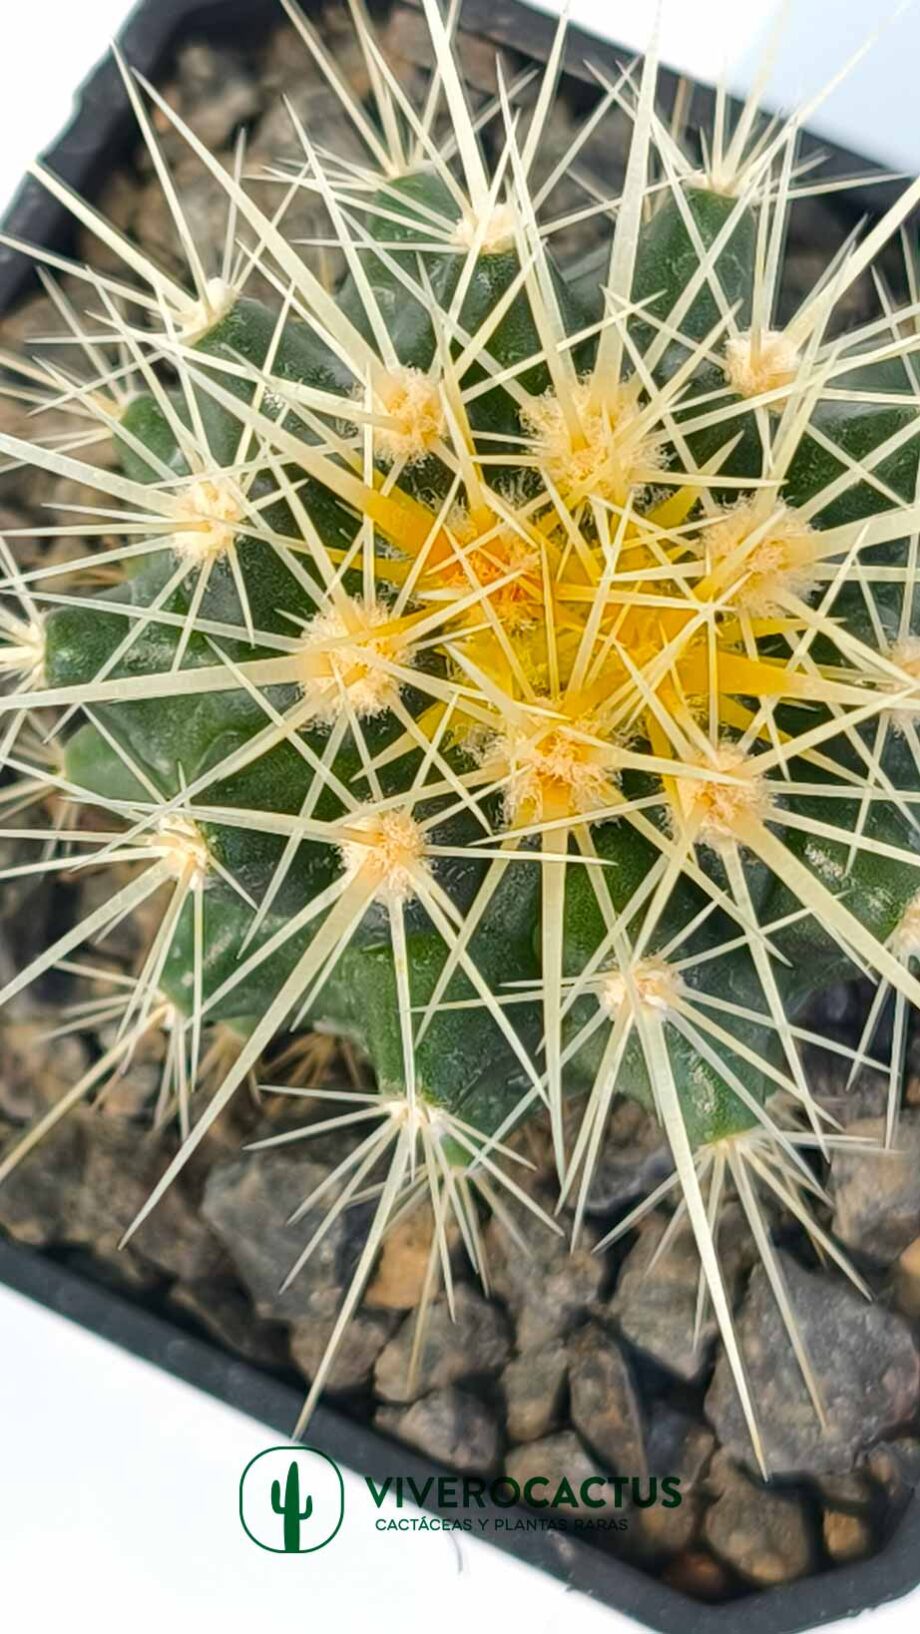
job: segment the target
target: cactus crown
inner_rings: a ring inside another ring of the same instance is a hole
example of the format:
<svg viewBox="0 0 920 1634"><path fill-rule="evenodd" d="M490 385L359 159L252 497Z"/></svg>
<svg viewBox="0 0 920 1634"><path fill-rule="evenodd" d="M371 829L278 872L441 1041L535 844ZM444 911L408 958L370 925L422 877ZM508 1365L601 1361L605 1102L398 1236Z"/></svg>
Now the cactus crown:
<svg viewBox="0 0 920 1634"><path fill-rule="evenodd" d="M912 593L919 533L916 300L899 308L882 288L878 318L847 334L835 315L918 200L917 183L828 269L786 322L779 311L784 233L796 191L799 121L768 125L750 104L730 118L720 95L704 170L657 113L654 53L604 89L591 129L612 109L633 123L607 264L592 286L553 260L552 187L575 163L588 126L550 176L538 179L541 138L565 47L561 28L540 89L523 116L501 75L494 105L471 109L437 0L424 0L436 68L425 108L410 105L355 6L375 107L370 114L342 83L309 22L286 0L285 10L343 98L366 151L362 163L326 153L290 110L303 157L278 173L274 213L254 202L243 159L228 173L152 87L123 76L187 255L187 280L167 275L45 170L41 178L126 264L123 278L68 265L88 286L89 324L58 298L86 353L88 378L39 369L39 395L75 416L71 443L0 438L5 455L93 487L98 501L40 531L83 539L85 584L56 590L60 565L17 566L14 538L2 543L2 758L20 780L2 795L16 832L45 847L35 870L107 864L118 872L111 894L5 986L3 1001L150 902L159 924L140 972L112 1001L121 1023L116 1045L4 1161L3 1175L67 1107L95 1091L154 1026L170 1036L160 1111L176 1110L183 1141L148 1206L152 1207L278 1033L319 1023L361 1044L377 1074L374 1092L325 1091L331 1113L300 1132L351 1126L358 1139L334 1175L303 1207L376 1199L368 1240L329 1352L355 1307L386 1229L419 1199L434 1206L432 1273L451 1287L444 1223L450 1213L481 1271L480 1213L510 1195L538 1215L512 1136L535 1113L548 1115L561 1188L578 1235L614 1092L637 1097L661 1118L674 1158L674 1179L617 1226L617 1234L674 1187L701 1251L701 1311L712 1302L757 1450L759 1435L716 1250L719 1201L732 1185L747 1214L794 1339L794 1319L764 1221L764 1193L807 1226L819 1251L846 1265L814 1214L822 1159L842 1136L812 1097L802 1063L810 994L856 970L876 979L878 997L852 1066L869 1058L884 1000L917 1003L918 643ZM219 269L200 262L148 106L180 134L227 194L227 252ZM333 291L285 234L285 212L300 188L323 200L345 273ZM64 812L50 853L47 826L22 827L22 811L53 795ZM273 310L246 293L254 269L278 292ZM202 1032L222 1023L236 1040L218 1061ZM80 449L103 437L116 459L97 468ZM889 1139L900 1089L892 1063Z"/></svg>

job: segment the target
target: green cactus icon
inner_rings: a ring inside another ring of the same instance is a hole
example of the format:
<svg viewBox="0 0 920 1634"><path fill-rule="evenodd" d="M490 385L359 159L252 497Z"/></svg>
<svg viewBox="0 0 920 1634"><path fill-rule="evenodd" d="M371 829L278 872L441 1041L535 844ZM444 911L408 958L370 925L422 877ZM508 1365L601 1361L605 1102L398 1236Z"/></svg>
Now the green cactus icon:
<svg viewBox="0 0 920 1634"><path fill-rule="evenodd" d="M274 1512L283 1516L284 1552L300 1552L300 1522L310 1518L313 1507L312 1497L307 1495L304 1509L300 1507L300 1489L298 1464L292 1459L287 1472L283 1503L281 1497L280 1480L272 1480L271 1493L271 1504Z"/></svg>

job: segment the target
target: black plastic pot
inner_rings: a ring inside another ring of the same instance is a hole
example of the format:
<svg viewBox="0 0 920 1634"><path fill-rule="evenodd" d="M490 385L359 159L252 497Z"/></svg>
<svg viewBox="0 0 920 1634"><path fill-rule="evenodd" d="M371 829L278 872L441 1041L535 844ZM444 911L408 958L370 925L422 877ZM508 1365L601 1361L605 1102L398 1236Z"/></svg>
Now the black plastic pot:
<svg viewBox="0 0 920 1634"><path fill-rule="evenodd" d="M606 1605L663 1634L736 1634L741 1624L746 1634L793 1634L848 1617L909 1592L920 1579L920 1505L915 1496L887 1546L871 1560L713 1606L701 1604L569 1533L552 1531L512 1533L485 1528L486 1540ZM0 1281L83 1327L254 1418L270 1430L288 1438L303 1401L302 1391L236 1358L36 1251L0 1241ZM309 1441L345 1467L379 1481L397 1469L420 1487L428 1477L445 1473L413 1453L329 1407L319 1407L310 1422ZM487 1506L476 1513L485 1519L512 1518L527 1511Z"/></svg>
<svg viewBox="0 0 920 1634"><path fill-rule="evenodd" d="M792 1634L859 1613L905 1594L920 1584L920 1497L914 1496L885 1547L867 1562L835 1569L786 1586L756 1591L720 1606L704 1606L567 1532L484 1532L488 1540L582 1592L664 1634L727 1634L743 1621L746 1634ZM273 1431L288 1437L303 1401L300 1391L191 1334L162 1316L141 1308L46 1255L0 1240L0 1282L251 1416ZM191 38L240 44L261 39L280 17L276 0L141 0L120 34L125 59L153 80L165 70L176 47ZM78 91L72 121L44 157L48 166L90 199L134 142L133 122L116 67L110 58L97 67ZM545 61L554 31L554 20L515 0L464 0L462 27L517 52ZM377 1480L394 1468L394 1443L331 1408L321 1407L310 1424L310 1440L344 1466ZM73 236L67 212L34 181L25 181L7 214L3 227L10 236L67 253ZM569 36L565 74L596 89L584 59L610 69L623 56L612 45L576 29ZM0 246L0 317L30 288L34 276L29 258ZM874 165L842 149L805 138L828 155L827 170L842 176L873 171ZM398 1469L420 1482L441 1472L400 1446ZM885 203L885 187L849 195L853 213L876 212ZM712 91L698 87L693 105L703 112L711 101ZM662 75L664 102L674 93L675 75ZM517 1512L504 1507L491 1513L507 1518Z"/></svg>

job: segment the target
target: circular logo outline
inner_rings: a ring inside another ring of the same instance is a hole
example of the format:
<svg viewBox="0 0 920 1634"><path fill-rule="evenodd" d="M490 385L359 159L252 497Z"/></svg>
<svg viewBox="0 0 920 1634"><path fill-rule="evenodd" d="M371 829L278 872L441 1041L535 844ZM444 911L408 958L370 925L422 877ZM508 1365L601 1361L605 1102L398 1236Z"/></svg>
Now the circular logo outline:
<svg viewBox="0 0 920 1634"><path fill-rule="evenodd" d="M278 1444L265 1448L249 1460L240 1477L238 1499L239 1518L243 1529L250 1541L266 1552L281 1554L307 1554L315 1552L332 1542L342 1527L345 1511L344 1481L339 1467L331 1456L319 1448L301 1443ZM331 1467L337 1477L339 1496L339 1518L333 1531L322 1542L306 1548L293 1551L263 1543L248 1527L244 1514L244 1486L248 1473L261 1458L276 1452L282 1452L294 1455L300 1452L311 1453L325 1460Z"/></svg>

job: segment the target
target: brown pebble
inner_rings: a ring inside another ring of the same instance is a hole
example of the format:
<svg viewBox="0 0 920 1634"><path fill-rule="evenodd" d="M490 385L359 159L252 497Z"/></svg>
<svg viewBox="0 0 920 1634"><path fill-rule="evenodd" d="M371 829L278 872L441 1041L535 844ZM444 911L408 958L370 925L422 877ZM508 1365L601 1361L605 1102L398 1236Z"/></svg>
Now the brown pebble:
<svg viewBox="0 0 920 1634"><path fill-rule="evenodd" d="M920 1235L903 1250L897 1261L894 1279L895 1294L898 1307L904 1314L914 1318L920 1317Z"/></svg>
<svg viewBox="0 0 920 1634"><path fill-rule="evenodd" d="M700 1550L688 1550L674 1558L663 1571L661 1580L674 1590L704 1601L715 1602L725 1598L732 1592L732 1581L727 1571L712 1555Z"/></svg>
<svg viewBox="0 0 920 1634"><path fill-rule="evenodd" d="M845 1562L862 1558L870 1551L872 1543L872 1534L865 1517L838 1510L829 1509L824 1512L822 1527L825 1547L832 1559L838 1562Z"/></svg>
<svg viewBox="0 0 920 1634"><path fill-rule="evenodd" d="M416 1308L422 1297L430 1259L433 1219L430 1207L415 1209L389 1232L382 1249L376 1274L365 1296L365 1303L371 1307L398 1310L410 1310Z"/></svg>
<svg viewBox="0 0 920 1634"><path fill-rule="evenodd" d="M814 1562L809 1516L803 1500L791 1492L780 1492L749 1476L739 1467L734 1465L723 1449L713 1458L707 1482L717 1497L704 1516L703 1537L717 1556L746 1580L761 1587L792 1581L807 1574Z"/></svg>

